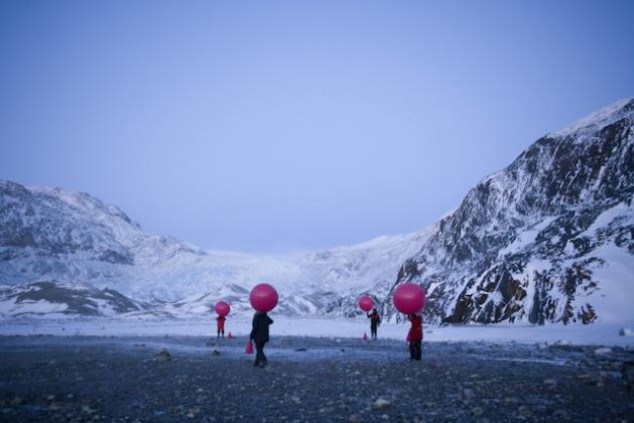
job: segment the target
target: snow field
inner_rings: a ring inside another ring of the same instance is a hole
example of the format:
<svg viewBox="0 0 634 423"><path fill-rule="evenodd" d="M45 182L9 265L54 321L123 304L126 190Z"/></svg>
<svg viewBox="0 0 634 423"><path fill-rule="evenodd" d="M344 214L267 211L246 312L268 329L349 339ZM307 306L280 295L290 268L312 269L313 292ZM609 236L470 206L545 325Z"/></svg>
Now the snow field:
<svg viewBox="0 0 634 423"><path fill-rule="evenodd" d="M533 343L618 346L634 348L634 336L630 335L622 336L618 333L624 328L634 329L634 317L627 323L597 323L590 325L506 325L424 326L425 337L423 342L487 342L508 344L517 343ZM106 336L122 337L137 336L216 336L216 324L214 315L206 319L188 319L170 320L125 318L37 319L16 319L0 322L0 335ZM276 316L274 312L269 314L275 323L271 326L271 336L298 336L363 339L365 333L369 335L369 320L364 318L336 319ZM251 320L249 316L241 315L234 316L230 314L227 318L225 329L226 336L230 331L233 337L247 337L251 329ZM386 322L380 325L378 332L379 339L405 340L409 325Z"/></svg>

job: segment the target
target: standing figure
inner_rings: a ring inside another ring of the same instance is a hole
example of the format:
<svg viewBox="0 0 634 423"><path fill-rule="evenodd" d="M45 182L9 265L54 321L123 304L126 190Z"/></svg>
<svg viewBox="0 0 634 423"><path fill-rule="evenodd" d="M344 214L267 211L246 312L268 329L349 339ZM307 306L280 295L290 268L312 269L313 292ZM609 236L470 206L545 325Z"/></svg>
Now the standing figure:
<svg viewBox="0 0 634 423"><path fill-rule="evenodd" d="M377 310L374 307L371 313L366 316L371 319L371 338L375 340L377 339L377 329L379 325L381 320Z"/></svg>
<svg viewBox="0 0 634 423"><path fill-rule="evenodd" d="M222 335L222 338L224 338L224 332L225 334L224 328L226 317L224 316L219 316L216 318L217 322L217 336L219 339Z"/></svg>
<svg viewBox="0 0 634 423"><path fill-rule="evenodd" d="M257 311L254 316L252 326L252 330L250 334L250 338L255 344L256 350L256 354L254 366L258 366L262 368L267 365L267 359L264 353L264 346L269 340L269 327L273 322L266 312Z"/></svg>
<svg viewBox="0 0 634 423"><path fill-rule="evenodd" d="M408 317L411 323L411 326L407 336L407 340L409 343L410 356L410 360L421 360L422 356L423 325L422 315L419 313L415 314L409 314Z"/></svg>

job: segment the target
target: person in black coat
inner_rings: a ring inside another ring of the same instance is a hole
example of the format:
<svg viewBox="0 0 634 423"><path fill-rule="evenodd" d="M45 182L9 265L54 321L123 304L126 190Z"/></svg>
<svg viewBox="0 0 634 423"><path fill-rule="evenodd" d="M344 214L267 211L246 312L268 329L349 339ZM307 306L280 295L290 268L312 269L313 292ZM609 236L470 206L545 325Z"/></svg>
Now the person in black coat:
<svg viewBox="0 0 634 423"><path fill-rule="evenodd" d="M267 359L264 353L264 346L269 340L269 327L274 321L268 316L266 312L261 312L257 311L254 316L252 326L252 330L250 334L250 338L255 344L256 350L256 354L254 366L265 367L267 364Z"/></svg>
<svg viewBox="0 0 634 423"><path fill-rule="evenodd" d="M381 319L376 308L374 308L370 314L367 314L367 317L371 319L371 338L375 340L377 339L377 329L380 324Z"/></svg>

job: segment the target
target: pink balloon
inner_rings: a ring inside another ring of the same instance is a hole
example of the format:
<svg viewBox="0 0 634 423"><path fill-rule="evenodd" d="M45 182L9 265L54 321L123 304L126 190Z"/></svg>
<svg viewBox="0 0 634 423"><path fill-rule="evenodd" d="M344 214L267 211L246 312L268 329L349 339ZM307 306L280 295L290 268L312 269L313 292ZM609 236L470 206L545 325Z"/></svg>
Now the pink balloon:
<svg viewBox="0 0 634 423"><path fill-rule="evenodd" d="M374 307L374 303L373 299L369 296L365 295L360 298L358 302L359 306L364 312L368 312L369 311Z"/></svg>
<svg viewBox="0 0 634 423"><path fill-rule="evenodd" d="M272 310L277 305L278 301L278 294L276 290L271 285L264 283L255 286L251 291L249 298L250 303L255 310L262 312L267 312Z"/></svg>
<svg viewBox="0 0 634 423"><path fill-rule="evenodd" d="M393 301L394 305L399 312L406 314L414 314L420 312L423 308L425 304L426 298L424 289L420 286L416 284L408 282L402 284L394 290Z"/></svg>
<svg viewBox="0 0 634 423"><path fill-rule="evenodd" d="M215 307L215 311L219 316L223 317L228 315L230 311L230 306L227 302L223 301L220 301L216 303Z"/></svg>

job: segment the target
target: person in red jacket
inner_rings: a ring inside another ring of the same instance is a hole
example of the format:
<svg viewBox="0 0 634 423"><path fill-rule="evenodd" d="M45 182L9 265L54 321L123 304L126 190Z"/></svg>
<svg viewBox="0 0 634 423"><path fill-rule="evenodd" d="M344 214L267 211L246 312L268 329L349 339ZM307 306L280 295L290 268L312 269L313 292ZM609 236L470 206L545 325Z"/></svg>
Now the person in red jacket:
<svg viewBox="0 0 634 423"><path fill-rule="evenodd" d="M223 316L219 316L216 318L217 322L217 337L220 338L222 334L222 338L224 338L224 332L225 334L224 328L226 317Z"/></svg>
<svg viewBox="0 0 634 423"><path fill-rule="evenodd" d="M421 360L422 356L422 343L423 335L422 316L419 312L418 314L411 314L407 316L411 323L411 326L407 336L407 341L409 342L410 356L410 360Z"/></svg>

